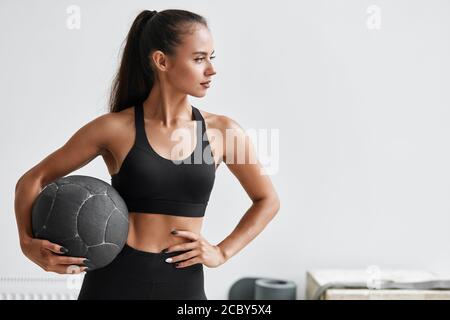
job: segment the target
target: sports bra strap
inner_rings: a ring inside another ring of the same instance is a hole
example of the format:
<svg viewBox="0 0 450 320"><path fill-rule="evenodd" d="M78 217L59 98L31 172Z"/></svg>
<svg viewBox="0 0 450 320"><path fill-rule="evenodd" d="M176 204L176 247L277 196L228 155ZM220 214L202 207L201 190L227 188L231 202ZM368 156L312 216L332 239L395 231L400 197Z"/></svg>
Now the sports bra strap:
<svg viewBox="0 0 450 320"><path fill-rule="evenodd" d="M136 144L142 147L144 147L147 145L144 122L143 106L142 103L138 103L135 109L135 119L136 139Z"/></svg>
<svg viewBox="0 0 450 320"><path fill-rule="evenodd" d="M199 133L200 130L197 130L197 144L200 140L201 144L201 157L200 163L206 162L208 164L214 164L215 162L209 141L209 140L206 134L206 125L203 117L198 109L193 106L192 105L193 111L194 115L195 113L195 118L197 121L200 120L201 128L201 132Z"/></svg>
<svg viewBox="0 0 450 320"><path fill-rule="evenodd" d="M194 120L199 121L201 122L197 122L197 142L200 141L201 141L202 150L204 150L205 145L205 141L203 139L205 135L205 125L204 120L200 112L196 107L192 106L193 116Z"/></svg>

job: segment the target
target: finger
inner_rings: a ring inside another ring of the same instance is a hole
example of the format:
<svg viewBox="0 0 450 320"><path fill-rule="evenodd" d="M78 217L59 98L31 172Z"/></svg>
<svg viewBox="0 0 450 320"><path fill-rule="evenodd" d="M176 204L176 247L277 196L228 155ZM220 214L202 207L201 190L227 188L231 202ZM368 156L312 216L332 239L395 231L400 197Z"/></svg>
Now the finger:
<svg viewBox="0 0 450 320"><path fill-rule="evenodd" d="M60 274L79 274L84 271L85 271L87 267L81 267L77 265L54 265L47 268L47 271L54 272Z"/></svg>
<svg viewBox="0 0 450 320"><path fill-rule="evenodd" d="M174 263L192 258L197 256L198 254L199 256L199 251L197 250L192 250L185 253L175 256L167 258L165 261L169 263Z"/></svg>
<svg viewBox="0 0 450 320"><path fill-rule="evenodd" d="M88 267L84 267L76 265L71 265L65 266L67 265L61 265L61 267L63 267L65 271L64 273L67 274L79 274L85 271Z"/></svg>
<svg viewBox="0 0 450 320"><path fill-rule="evenodd" d="M191 242L179 244L169 247L164 251L165 253L170 252L180 251L191 250L197 248L199 244L196 240L195 242Z"/></svg>
<svg viewBox="0 0 450 320"><path fill-rule="evenodd" d="M56 264L65 265L84 265L84 263L87 259L86 258L74 257L59 256L55 259L56 263Z"/></svg>
<svg viewBox="0 0 450 320"><path fill-rule="evenodd" d="M176 236L179 236L187 238L193 241L195 241L199 239L200 237L199 235L193 232L185 230L174 230L170 233Z"/></svg>
<svg viewBox="0 0 450 320"><path fill-rule="evenodd" d="M185 261L176 263L175 266L177 268L182 268L186 267L199 263L201 263L201 259L197 256L193 258Z"/></svg>
<svg viewBox="0 0 450 320"><path fill-rule="evenodd" d="M51 251L59 254L63 253L63 254L68 252L68 250L62 246L59 245L55 243L53 243L47 240L43 240L42 243L42 247Z"/></svg>

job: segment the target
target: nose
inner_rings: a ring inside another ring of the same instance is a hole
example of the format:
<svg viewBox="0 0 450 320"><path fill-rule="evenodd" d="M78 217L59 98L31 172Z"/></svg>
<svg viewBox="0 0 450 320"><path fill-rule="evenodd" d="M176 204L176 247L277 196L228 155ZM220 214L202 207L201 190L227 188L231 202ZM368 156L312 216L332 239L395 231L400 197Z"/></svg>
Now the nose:
<svg viewBox="0 0 450 320"><path fill-rule="evenodd" d="M216 74L217 73L211 62L210 61L208 71L209 76L212 76Z"/></svg>
<svg viewBox="0 0 450 320"><path fill-rule="evenodd" d="M210 68L210 71L208 72L208 76L212 76L216 74L217 73L214 68Z"/></svg>

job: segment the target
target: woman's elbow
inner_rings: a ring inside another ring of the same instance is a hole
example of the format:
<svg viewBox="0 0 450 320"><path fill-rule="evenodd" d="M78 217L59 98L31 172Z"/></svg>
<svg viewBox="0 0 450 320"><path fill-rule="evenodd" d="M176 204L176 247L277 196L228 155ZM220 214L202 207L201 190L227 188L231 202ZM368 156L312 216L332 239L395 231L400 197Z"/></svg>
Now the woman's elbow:
<svg viewBox="0 0 450 320"><path fill-rule="evenodd" d="M277 214L280 209L281 203L281 202L279 198L277 196L276 203L276 212Z"/></svg>
<svg viewBox="0 0 450 320"><path fill-rule="evenodd" d="M274 215L278 213L280 209L281 202L278 196L276 195L271 197L269 202L272 209Z"/></svg>

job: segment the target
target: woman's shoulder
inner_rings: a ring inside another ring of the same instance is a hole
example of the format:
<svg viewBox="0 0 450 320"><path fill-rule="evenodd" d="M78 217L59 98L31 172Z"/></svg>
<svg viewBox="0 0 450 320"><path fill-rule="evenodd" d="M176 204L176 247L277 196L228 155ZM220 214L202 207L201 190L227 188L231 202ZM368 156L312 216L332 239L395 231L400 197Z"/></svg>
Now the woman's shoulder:
<svg viewBox="0 0 450 320"><path fill-rule="evenodd" d="M130 128L129 127L134 125L134 121L133 117L134 113L133 108L130 107L118 112L109 112L102 114L91 120L89 124L93 129L93 134L100 135L106 137L110 140L110 137L120 135Z"/></svg>
<svg viewBox="0 0 450 320"><path fill-rule="evenodd" d="M211 128L219 130L224 133L227 129L232 130L239 130L243 129L239 123L234 119L229 116L222 114L217 114L198 109L202 115L206 123L208 128Z"/></svg>
<svg viewBox="0 0 450 320"><path fill-rule="evenodd" d="M134 120L134 107L129 107L117 112L109 112L104 114L97 118L99 119L103 119L103 120L107 126L108 125L112 129L117 129L117 127L123 127L124 125L132 123Z"/></svg>

